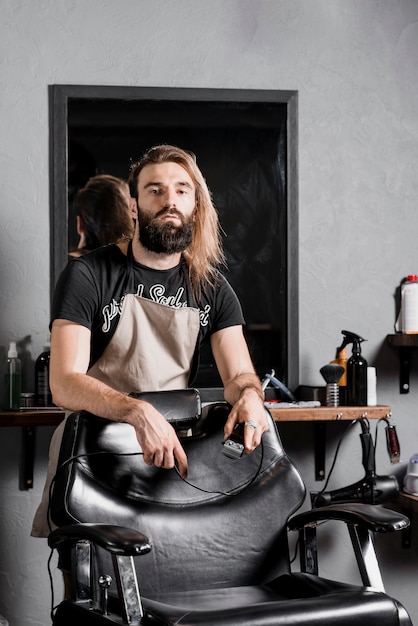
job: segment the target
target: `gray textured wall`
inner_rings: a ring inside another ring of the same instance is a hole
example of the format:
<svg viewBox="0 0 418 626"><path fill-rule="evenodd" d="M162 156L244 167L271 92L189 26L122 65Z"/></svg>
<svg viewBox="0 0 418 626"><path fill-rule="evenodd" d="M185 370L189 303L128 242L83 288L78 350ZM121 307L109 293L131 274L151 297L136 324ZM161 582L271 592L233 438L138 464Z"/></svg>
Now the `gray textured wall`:
<svg viewBox="0 0 418 626"><path fill-rule="evenodd" d="M344 327L368 338L363 351L370 364L378 367L378 403L391 405L401 441L403 465L396 470L401 474L409 457L418 450L418 360L412 376L410 395L398 395L397 356L385 346L385 336L393 331L395 288L407 273L418 272L417 221L418 174L418 4L417 0L161 0L0 0L0 75L2 95L0 101L0 311L0 358L11 338L25 342L26 386L31 384L33 361L41 350L47 331L49 308L48 84L81 84L263 89L296 89L299 94L300 242L300 361L301 383L322 384L318 369L332 358ZM49 621L50 594L46 568L48 552L44 541L29 538L31 519L39 499L45 473L49 428L38 431L34 490L18 492L18 466L20 435L17 429L3 428L0 432L0 612L7 616L12 626L45 626ZM416 594L418 537L415 531L413 549L401 550L399 536L377 541L388 591L403 601L414 616L418 618L418 599ZM313 478L312 427L302 424L283 427L283 435L310 489L322 487ZM346 484L362 476L359 439L355 431L344 443L331 486ZM323 573L331 576L335 571L354 578L344 533L335 529L324 550ZM382 427L378 447L378 473L392 473L385 449ZM333 424L329 427L328 466L341 429ZM57 598L61 593L59 577L55 575Z"/></svg>

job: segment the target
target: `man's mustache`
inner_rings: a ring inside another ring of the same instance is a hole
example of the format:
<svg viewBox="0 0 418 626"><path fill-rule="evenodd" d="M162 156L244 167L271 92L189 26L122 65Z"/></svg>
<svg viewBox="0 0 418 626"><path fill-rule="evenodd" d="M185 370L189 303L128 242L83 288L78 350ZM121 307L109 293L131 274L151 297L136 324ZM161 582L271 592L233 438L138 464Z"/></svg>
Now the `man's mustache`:
<svg viewBox="0 0 418 626"><path fill-rule="evenodd" d="M164 215L172 215L178 217L183 222L184 218L176 209L170 208L165 208L167 209L163 209L156 213L155 218L155 219L160 217Z"/></svg>

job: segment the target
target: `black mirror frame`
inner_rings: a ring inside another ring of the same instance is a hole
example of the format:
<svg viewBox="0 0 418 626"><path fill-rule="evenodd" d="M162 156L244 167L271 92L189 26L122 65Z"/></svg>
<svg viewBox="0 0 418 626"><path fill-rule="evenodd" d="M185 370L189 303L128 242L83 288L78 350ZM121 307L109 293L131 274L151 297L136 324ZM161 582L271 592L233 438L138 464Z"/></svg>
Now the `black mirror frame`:
<svg viewBox="0 0 418 626"><path fill-rule="evenodd" d="M49 85L50 144L50 273L51 297L58 277L68 260L68 106L71 99L87 99L91 100L106 99L141 100L146 99L198 101L255 102L281 103L286 105L287 117L287 220L287 251L287 383L290 389L295 389L299 382L298 276L298 95L297 91L276 90L181 88L76 85Z"/></svg>

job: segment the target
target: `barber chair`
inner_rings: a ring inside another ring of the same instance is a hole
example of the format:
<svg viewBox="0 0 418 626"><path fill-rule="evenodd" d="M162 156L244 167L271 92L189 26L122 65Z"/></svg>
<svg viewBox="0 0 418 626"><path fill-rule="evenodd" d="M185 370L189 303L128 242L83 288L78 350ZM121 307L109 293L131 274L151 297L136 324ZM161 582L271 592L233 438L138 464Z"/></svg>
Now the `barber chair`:
<svg viewBox="0 0 418 626"><path fill-rule="evenodd" d="M72 414L67 421L50 506L51 519L57 527L48 537L51 548L71 550L74 597L57 605L53 619L54 626L106 626L126 624L149 626L368 626L412 626L404 606L385 593L374 549L373 534L407 529L409 522L406 517L378 506L358 504L332 505L294 515L304 502L305 488L300 475L284 451L275 423L270 417L270 429L263 437L262 445L249 455L234 459L223 451L223 429L228 409L224 403L206 406L193 428L179 434L189 459L189 475L185 483L174 470L162 470L144 463L132 427L126 424L111 422L84 412ZM316 540L316 527L328 520L340 520L347 525L359 568L359 585L326 579L318 575ZM288 543L288 530L298 531L301 571L291 572Z"/></svg>

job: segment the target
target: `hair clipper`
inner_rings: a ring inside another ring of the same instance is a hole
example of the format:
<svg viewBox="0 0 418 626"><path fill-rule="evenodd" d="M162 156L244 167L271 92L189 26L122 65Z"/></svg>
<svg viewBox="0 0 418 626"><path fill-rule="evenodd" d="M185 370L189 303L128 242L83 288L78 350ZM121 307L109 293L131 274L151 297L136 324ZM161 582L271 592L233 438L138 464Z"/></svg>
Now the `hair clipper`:
<svg viewBox="0 0 418 626"><path fill-rule="evenodd" d="M243 435L243 424L237 424L234 429L233 433L223 443L222 452L227 456L234 459L241 458L244 452Z"/></svg>

